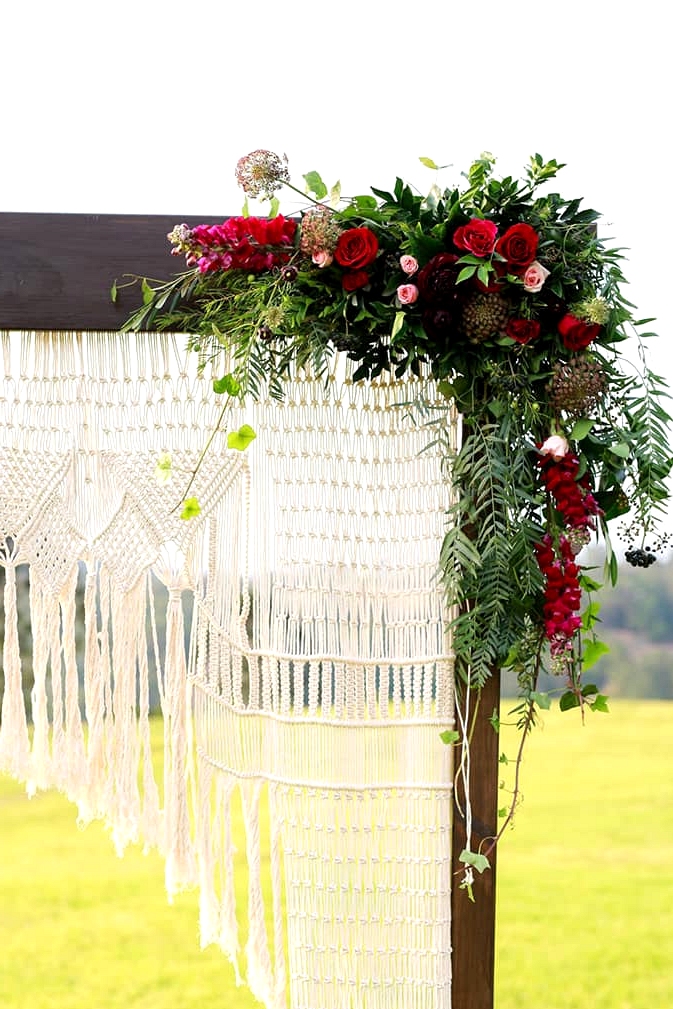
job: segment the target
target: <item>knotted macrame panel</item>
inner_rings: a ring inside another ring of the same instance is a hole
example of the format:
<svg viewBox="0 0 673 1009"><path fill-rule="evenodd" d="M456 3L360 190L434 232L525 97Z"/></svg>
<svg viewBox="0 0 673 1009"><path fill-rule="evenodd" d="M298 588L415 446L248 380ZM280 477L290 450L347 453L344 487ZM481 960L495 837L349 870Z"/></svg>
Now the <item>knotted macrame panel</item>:
<svg viewBox="0 0 673 1009"><path fill-rule="evenodd" d="M444 464L457 435L456 418L437 401L431 381L413 378L352 383L348 363L338 356L329 375L294 375L282 403L266 397L230 408L206 455L201 454L223 404L212 393L212 375L182 350L183 338L152 334L3 333L0 397L0 559L4 572L4 686L0 730L0 767L35 788L59 787L77 803L81 820L106 819L118 849L135 840L158 846L165 856L168 891L199 884L201 943L218 943L268 1009L450 1009L451 765L439 733L453 724L452 660L438 559L452 497ZM233 823L241 805L249 876L247 908L235 908ZM150 745L150 711L155 693L164 718L164 779L157 783ZM33 654L20 654L18 600L27 581ZM258 435L244 453L227 447L226 434L246 423ZM179 517L184 492L197 497L202 511L188 522ZM163 452L171 456L171 475L156 465ZM239 949L242 918L248 943Z"/></svg>

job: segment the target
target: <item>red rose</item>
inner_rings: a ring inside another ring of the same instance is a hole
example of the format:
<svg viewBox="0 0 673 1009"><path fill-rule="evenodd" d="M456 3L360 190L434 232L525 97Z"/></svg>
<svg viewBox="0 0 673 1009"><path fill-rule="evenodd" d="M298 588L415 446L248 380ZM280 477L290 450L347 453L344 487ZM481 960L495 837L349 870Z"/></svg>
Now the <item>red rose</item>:
<svg viewBox="0 0 673 1009"><path fill-rule="evenodd" d="M537 338L540 332L540 324L537 320L533 320L520 318L513 318L508 321L505 329L506 335L521 344L526 344Z"/></svg>
<svg viewBox="0 0 673 1009"><path fill-rule="evenodd" d="M373 262L378 251L378 241L376 235L367 227L351 228L340 234L334 253L334 258L339 265L354 270L361 270Z"/></svg>
<svg viewBox="0 0 673 1009"><path fill-rule="evenodd" d="M537 234L531 226L523 222L511 226L497 241L495 248L496 252L503 256L511 272L516 274L524 271L535 259L539 239Z"/></svg>
<svg viewBox="0 0 673 1009"><path fill-rule="evenodd" d="M454 244L460 249L479 257L489 256L494 251L497 226L492 221L474 218L468 223L458 228L453 237Z"/></svg>
<svg viewBox="0 0 673 1009"><path fill-rule="evenodd" d="M558 323L558 330L565 348L571 351L577 351L586 348L598 335L601 328L599 324L589 324L569 313L561 318Z"/></svg>
<svg viewBox="0 0 673 1009"><path fill-rule="evenodd" d="M369 274L364 270L355 270L344 273L342 277L342 286L345 291L352 292L365 286L369 280Z"/></svg>

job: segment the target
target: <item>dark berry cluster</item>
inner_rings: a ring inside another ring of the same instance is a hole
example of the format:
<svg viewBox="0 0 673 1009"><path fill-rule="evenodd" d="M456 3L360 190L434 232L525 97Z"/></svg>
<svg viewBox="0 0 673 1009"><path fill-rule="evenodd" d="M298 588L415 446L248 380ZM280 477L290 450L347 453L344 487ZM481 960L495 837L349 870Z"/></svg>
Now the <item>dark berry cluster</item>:
<svg viewBox="0 0 673 1009"><path fill-rule="evenodd" d="M628 549L625 553L625 558L628 563L635 567L642 567L646 568L657 561L657 556L648 545L644 548L634 548Z"/></svg>

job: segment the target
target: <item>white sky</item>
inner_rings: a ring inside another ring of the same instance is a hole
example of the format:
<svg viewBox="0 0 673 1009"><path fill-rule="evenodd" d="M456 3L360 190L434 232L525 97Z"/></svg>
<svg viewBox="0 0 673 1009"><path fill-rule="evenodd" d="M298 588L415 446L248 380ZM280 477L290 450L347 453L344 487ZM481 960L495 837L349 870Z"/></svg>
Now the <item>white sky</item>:
<svg viewBox="0 0 673 1009"><path fill-rule="evenodd" d="M422 155L452 166L439 180L449 184L485 149L497 155L499 173L519 173L532 152L568 163L560 176L558 191L604 213L603 233L628 250L629 293L642 316L655 316L661 339L652 347L651 364L673 380L672 321L668 237L668 153L670 148L672 79L667 7L658 0L644 0L627 6L606 0L569 0L535 5L491 0L407 0L336 0L332 4L294 0L239 3L228 0L118 0L114 3L71 0L5 0L0 15L0 89L1 101L0 211L101 212L195 214L211 220L239 211L243 200L232 174L238 157L259 146L287 153L294 182L313 168L330 184L340 178L344 193L367 192L370 185L389 188L398 174L425 192L435 177L417 161Z"/></svg>

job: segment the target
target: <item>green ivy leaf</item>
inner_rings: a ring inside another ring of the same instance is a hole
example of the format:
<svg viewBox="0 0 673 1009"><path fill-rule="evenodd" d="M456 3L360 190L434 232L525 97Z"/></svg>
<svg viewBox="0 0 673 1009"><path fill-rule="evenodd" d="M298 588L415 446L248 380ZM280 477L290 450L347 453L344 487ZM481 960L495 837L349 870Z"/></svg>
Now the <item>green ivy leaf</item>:
<svg viewBox="0 0 673 1009"><path fill-rule="evenodd" d="M484 855L479 853L473 852L468 849L464 849L459 856L459 861L464 864L469 865L481 873L490 868L490 863L488 858Z"/></svg>
<svg viewBox="0 0 673 1009"><path fill-rule="evenodd" d="M559 706L561 711L566 711L579 706L580 701L577 695L572 691L567 691L559 698Z"/></svg>
<svg viewBox="0 0 673 1009"><path fill-rule="evenodd" d="M547 710L551 709L551 698L549 694L545 692L531 691L530 698L540 709Z"/></svg>
<svg viewBox="0 0 673 1009"><path fill-rule="evenodd" d="M460 737L460 733L455 730L445 730L440 733L440 738L444 744L450 745L459 741Z"/></svg>
<svg viewBox="0 0 673 1009"><path fill-rule="evenodd" d="M197 497L191 497L184 500L183 504L183 508L180 515L180 519L187 520L192 519L200 514L201 510Z"/></svg>
<svg viewBox="0 0 673 1009"><path fill-rule="evenodd" d="M158 457L154 472L154 477L157 483L163 484L168 482L172 476L172 459L170 453L164 452Z"/></svg>
<svg viewBox="0 0 673 1009"><path fill-rule="evenodd" d="M221 378L213 381L213 390L215 394L226 394L235 397L240 393L240 384L230 372Z"/></svg>
<svg viewBox="0 0 673 1009"><path fill-rule="evenodd" d="M607 713L609 713L608 698L606 695L598 694L594 700L589 706L592 711L597 711Z"/></svg>
<svg viewBox="0 0 673 1009"><path fill-rule="evenodd" d="M589 640L584 645L582 660L583 669L588 669L594 665L601 657L609 652L610 648L605 642L598 640Z"/></svg>
<svg viewBox="0 0 673 1009"><path fill-rule="evenodd" d="M303 177L306 183L306 189L309 194L312 193L318 200L322 200L327 195L328 190L320 175L317 171L311 171L303 175Z"/></svg>
<svg viewBox="0 0 673 1009"><path fill-rule="evenodd" d="M254 430L249 425L244 424L235 432L228 433L227 444L229 448L244 451L256 437Z"/></svg>
<svg viewBox="0 0 673 1009"><path fill-rule="evenodd" d="M586 630L590 630L599 619L598 615L601 608L601 604L594 600L587 607L582 614L582 627Z"/></svg>

